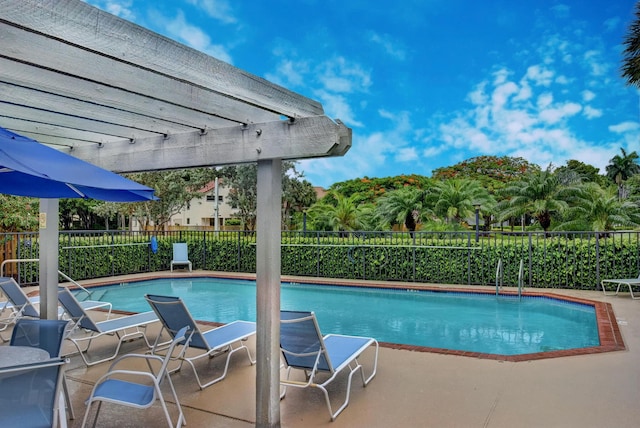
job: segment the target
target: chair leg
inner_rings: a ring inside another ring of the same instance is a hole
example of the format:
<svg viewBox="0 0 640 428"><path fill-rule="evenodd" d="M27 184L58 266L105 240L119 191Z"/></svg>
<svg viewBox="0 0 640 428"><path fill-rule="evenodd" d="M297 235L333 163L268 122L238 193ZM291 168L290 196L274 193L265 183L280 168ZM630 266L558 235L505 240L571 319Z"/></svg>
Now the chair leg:
<svg viewBox="0 0 640 428"><path fill-rule="evenodd" d="M69 393L66 375L64 372L62 381L63 391L65 398L66 407L68 408L69 412L69 419L75 419L75 415L70 397L70 393Z"/></svg>

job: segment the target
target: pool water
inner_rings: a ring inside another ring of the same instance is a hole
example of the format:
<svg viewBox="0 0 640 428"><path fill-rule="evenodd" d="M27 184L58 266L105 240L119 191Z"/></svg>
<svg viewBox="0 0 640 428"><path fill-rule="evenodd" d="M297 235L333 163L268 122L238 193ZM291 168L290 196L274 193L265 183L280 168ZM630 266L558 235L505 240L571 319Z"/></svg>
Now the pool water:
<svg viewBox="0 0 640 428"><path fill-rule="evenodd" d="M382 342L503 355L516 355L596 346L600 345L594 306L544 297L511 297L477 293L421 291L289 283L283 283L281 290L281 308L285 310L311 310L315 312L323 334L334 333L369 336ZM239 319L251 321L256 320L256 281L207 278L156 279L102 287L94 291L92 298L111 302L114 309L135 312L149 311L150 307L143 297L147 293L179 296L183 299L195 319L225 323Z"/></svg>

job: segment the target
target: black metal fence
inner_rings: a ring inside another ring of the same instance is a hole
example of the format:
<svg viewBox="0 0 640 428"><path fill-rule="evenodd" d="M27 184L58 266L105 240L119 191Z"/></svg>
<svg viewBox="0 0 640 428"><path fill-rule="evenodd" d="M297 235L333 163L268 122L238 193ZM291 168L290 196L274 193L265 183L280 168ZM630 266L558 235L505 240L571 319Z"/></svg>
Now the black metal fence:
<svg viewBox="0 0 640 428"><path fill-rule="evenodd" d="M599 233L589 232L494 232L477 234L473 232L346 232L282 231L282 273L301 276L436 283L495 285L497 262L503 263L503 285L517 285L520 261L524 266L524 287L597 289L601 279L617 277L636 277L640 271L640 232L632 231ZM64 231L60 233L59 248L60 270L75 280L126 274L167 270L172 256L172 242L188 242L189 256L195 269L235 272L255 272L255 231L198 231L182 230L158 233L121 231ZM38 259L39 235L35 233L0 233L0 261L15 259ZM10 261L3 264L3 275L16 277L21 284L33 284L38 282L38 264L34 262L16 263ZM153 236L159 243L155 253L150 244Z"/></svg>

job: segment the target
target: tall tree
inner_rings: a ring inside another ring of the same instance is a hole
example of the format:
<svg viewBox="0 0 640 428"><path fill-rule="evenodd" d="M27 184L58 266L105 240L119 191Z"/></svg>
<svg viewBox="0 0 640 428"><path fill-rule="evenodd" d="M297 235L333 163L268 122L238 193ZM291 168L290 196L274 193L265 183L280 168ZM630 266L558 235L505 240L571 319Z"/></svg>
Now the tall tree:
<svg viewBox="0 0 640 428"><path fill-rule="evenodd" d="M464 178L456 178L438 182L429 192L427 196L427 200L431 205L433 211L436 215L458 224L467 219L475 215L475 206L478 205L481 213L486 213L490 212L495 202L494 198L488 192L478 181Z"/></svg>
<svg viewBox="0 0 640 428"><path fill-rule="evenodd" d="M398 224L403 225L412 233L415 231L420 219L423 208L424 191L413 187L405 187L387 193L378 199L376 209L379 216L391 224Z"/></svg>
<svg viewBox="0 0 640 428"><path fill-rule="evenodd" d="M365 220L370 213L370 204L357 204L358 194L354 194L349 197L344 196L341 193L333 192L333 198L336 202L332 204L328 202L322 202L314 204L308 211L310 221L314 229L319 230L326 230L343 232L342 235L345 236L351 231L362 230L365 224Z"/></svg>
<svg viewBox="0 0 640 428"><path fill-rule="evenodd" d="M577 182L563 182L560 175L554 173L553 169L550 164L545 170L530 174L504 188L502 194L506 197L498 205L498 217L500 221L528 215L536 219L544 231L548 231L551 225L553 217L564 213L569 207L567 200L575 194Z"/></svg>
<svg viewBox="0 0 640 428"><path fill-rule="evenodd" d="M0 232L14 232L31 231L36 230L38 223L38 218L39 204L37 199L33 198L0 194Z"/></svg>
<svg viewBox="0 0 640 428"><path fill-rule="evenodd" d="M623 43L624 47L623 53L622 72L622 76L626 79L628 84L640 87L640 2L637 2L635 8L635 19L630 25L628 29L628 33L625 38Z"/></svg>
<svg viewBox="0 0 640 428"><path fill-rule="evenodd" d="M216 177L216 170L209 168L196 168L165 171L159 171L129 174L127 177L137 182L153 188L159 200L129 204L122 204L121 209L123 213L131 210L133 205L134 214L141 222L145 229L152 222L156 230L160 230L168 224L172 216L178 213L189 204L193 198L200 196L199 190Z"/></svg>
<svg viewBox="0 0 640 428"><path fill-rule="evenodd" d="M554 228L558 230L579 230L608 231L613 230L616 226L631 227L637 227L640 222L640 208L634 203L628 200L624 201L618 200L615 189L611 187L604 189L596 183L591 182L580 185L571 200L571 205L566 214L566 221Z"/></svg>
<svg viewBox="0 0 640 428"><path fill-rule="evenodd" d="M630 177L640 172L640 165L638 165L637 160L639 158L638 154L634 151L628 154L626 152L623 147L621 150L621 155L616 155L609 161L610 163L606 167L607 176L613 180L618 187L618 198L621 200L626 198L625 183Z"/></svg>
<svg viewBox="0 0 640 428"><path fill-rule="evenodd" d="M231 207L238 210L236 214L242 222L242 226L247 230L255 230L257 203L257 164L248 164L247 165L231 166L224 167L219 171L226 180L226 184L230 187L229 200ZM288 224L292 211L301 211L315 203L316 195L312 185L308 181L303 179L304 175L296 169L296 162L284 161L282 168L282 187L283 191L282 220L283 225Z"/></svg>

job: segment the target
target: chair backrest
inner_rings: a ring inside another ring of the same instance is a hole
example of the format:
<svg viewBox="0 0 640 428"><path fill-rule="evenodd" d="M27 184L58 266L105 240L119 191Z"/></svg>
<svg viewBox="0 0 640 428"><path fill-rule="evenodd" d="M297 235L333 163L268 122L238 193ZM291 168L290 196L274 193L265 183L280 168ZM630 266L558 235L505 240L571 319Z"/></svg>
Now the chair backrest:
<svg viewBox="0 0 640 428"><path fill-rule="evenodd" d="M167 371L167 366L170 360L173 353L175 347L179 344L184 343L186 348L190 339L187 334L189 330L188 326L184 326L184 327L177 331L174 336L171 344L167 349L166 354L160 369L158 373L159 378L162 379L163 374L170 375Z"/></svg>
<svg viewBox="0 0 640 428"><path fill-rule="evenodd" d="M313 370L314 369L333 372L333 368L324 344L322 335L314 313L313 312L293 311L281 311L280 336L280 347L284 358L288 366L302 369Z"/></svg>
<svg viewBox="0 0 640 428"><path fill-rule="evenodd" d="M17 311L21 311L22 315L39 319L40 315L31 303L24 292L13 278L3 277L0 280L0 287L7 298L12 304Z"/></svg>
<svg viewBox="0 0 640 428"><path fill-rule="evenodd" d="M147 294L145 298L152 308L162 323L164 327L173 338L181 328L185 326L188 328L187 334L192 336L189 346L202 349L210 349L208 344L188 309L179 297Z"/></svg>
<svg viewBox="0 0 640 428"><path fill-rule="evenodd" d="M188 261L188 250L187 243L173 243L173 261Z"/></svg>
<svg viewBox="0 0 640 428"><path fill-rule="evenodd" d="M10 341L10 346L26 346L39 348L49 352L51 358L59 357L65 334L66 325L70 322L67 320L52 320L30 319L19 319L14 327Z"/></svg>
<svg viewBox="0 0 640 428"><path fill-rule="evenodd" d="M53 427L62 377L62 367L66 363L65 359L57 358L42 362L9 367L0 369L0 422L0 426L5 427L13 426L30 427Z"/></svg>
<svg viewBox="0 0 640 428"><path fill-rule="evenodd" d="M69 290L64 287L60 287L58 293L58 300L73 322L75 326L94 331L96 332L100 332L99 328L95 323L88 315L77 300Z"/></svg>

